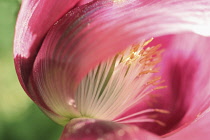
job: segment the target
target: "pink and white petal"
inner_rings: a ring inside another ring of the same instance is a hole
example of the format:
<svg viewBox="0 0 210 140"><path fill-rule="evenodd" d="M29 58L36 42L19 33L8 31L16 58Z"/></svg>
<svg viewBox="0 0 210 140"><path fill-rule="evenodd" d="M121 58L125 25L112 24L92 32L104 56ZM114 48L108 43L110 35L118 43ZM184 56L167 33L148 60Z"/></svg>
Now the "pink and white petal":
<svg viewBox="0 0 210 140"><path fill-rule="evenodd" d="M18 17L15 30L14 49L14 55L16 70L20 81L22 85L26 92L28 92L28 86L27 88L29 74L30 75L34 60L45 36L47 32L53 24L67 12L80 2L80 0L50 0L52 1L44 0L23 0L22 3L20 11ZM82 3L88 2L88 0L81 0L84 2ZM29 94L28 95L33 99L33 95Z"/></svg>
<svg viewBox="0 0 210 140"><path fill-rule="evenodd" d="M33 74L30 78L31 81L29 86L35 90L42 99L46 101L47 106L51 106L56 113L64 115L72 115L71 110L76 113L72 106L74 106L72 102L77 85L84 76L99 63L114 55L128 46L139 42L145 39L167 35L187 32L192 32L199 33L203 35L208 35L205 30L201 30L202 27L209 28L210 3L204 0L202 1L163 1L155 3L143 2L136 1L133 3L120 4L122 3L114 3L111 1L98 1L76 8L65 15L60 21L55 24L46 37L36 58L33 69Z"/></svg>
<svg viewBox="0 0 210 140"><path fill-rule="evenodd" d="M34 64L33 73L30 78L31 82L29 83L32 90L36 90L36 92L54 112L63 116L71 118L80 116L75 107L74 94L76 87L76 81L74 77L79 74L83 73L83 69L78 69L87 63L79 63L82 59L83 54L87 55L85 49L87 44L85 44L80 36L85 33L87 29L83 29L88 25L89 17L87 17L86 14L93 13L104 5L100 5L96 3L89 7L89 5L76 8L72 11L66 14L66 16L53 26L53 27L49 32L37 56Z"/></svg>
<svg viewBox="0 0 210 140"><path fill-rule="evenodd" d="M160 137L134 126L130 125L124 125L112 122L100 120L88 119L75 119L66 125L60 140L108 140L158 140L161 138Z"/></svg>
<svg viewBox="0 0 210 140"><path fill-rule="evenodd" d="M183 127L183 128L170 133L164 136L163 140L174 140L181 139L198 140L202 139L205 140L210 139L210 128L209 130L210 122L210 109L207 110L199 116L198 116L196 120L190 124Z"/></svg>

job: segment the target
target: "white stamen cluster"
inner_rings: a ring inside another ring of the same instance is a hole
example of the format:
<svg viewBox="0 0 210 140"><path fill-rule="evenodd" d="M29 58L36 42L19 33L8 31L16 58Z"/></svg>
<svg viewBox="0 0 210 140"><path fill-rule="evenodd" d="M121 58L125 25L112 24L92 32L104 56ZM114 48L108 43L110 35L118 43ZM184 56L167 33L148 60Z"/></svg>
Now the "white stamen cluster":
<svg viewBox="0 0 210 140"><path fill-rule="evenodd" d="M148 44L153 40L151 39L138 44L131 46L123 52L120 53L104 62L101 63L95 68L90 72L87 75L81 82L77 90L75 99L76 107L83 117L88 117L106 120L113 120L122 113L130 108L138 102L144 97L149 94L154 90L166 87L162 86L155 87L161 82L160 79L162 77L153 77L153 73L159 72L156 68L156 64L160 61L160 57L162 50L159 49L160 45L149 47L148 48ZM144 113L153 112L163 112L162 110L154 109L148 109L120 119L116 120L118 122L122 122L130 118ZM152 120L148 120L148 122Z"/></svg>

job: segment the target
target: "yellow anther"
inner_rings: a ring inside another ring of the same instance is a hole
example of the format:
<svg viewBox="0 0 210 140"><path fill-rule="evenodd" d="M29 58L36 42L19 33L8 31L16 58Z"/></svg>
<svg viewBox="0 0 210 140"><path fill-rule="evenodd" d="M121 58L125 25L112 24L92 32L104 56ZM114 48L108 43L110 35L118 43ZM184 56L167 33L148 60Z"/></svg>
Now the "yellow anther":
<svg viewBox="0 0 210 140"><path fill-rule="evenodd" d="M161 79L161 76L160 76L156 78L155 78L148 82L146 83L148 84L152 84L157 81Z"/></svg>
<svg viewBox="0 0 210 140"><path fill-rule="evenodd" d="M167 86L159 86L155 88L154 89L154 90L167 88Z"/></svg>
<svg viewBox="0 0 210 140"><path fill-rule="evenodd" d="M145 50L143 48L139 53L139 55L143 55Z"/></svg>
<svg viewBox="0 0 210 140"><path fill-rule="evenodd" d="M133 45L132 50L133 52L137 52L139 49L140 45Z"/></svg>
<svg viewBox="0 0 210 140"><path fill-rule="evenodd" d="M151 83L151 84L155 86L155 85L159 85L165 82L165 80L162 80L162 81Z"/></svg>
<svg viewBox="0 0 210 140"><path fill-rule="evenodd" d="M139 73L139 75L151 73L156 73L160 71L154 70L145 70L147 71L143 71Z"/></svg>
<svg viewBox="0 0 210 140"><path fill-rule="evenodd" d="M156 123L160 125L165 127L167 125L163 122L158 120L154 120Z"/></svg>
<svg viewBox="0 0 210 140"><path fill-rule="evenodd" d="M133 59L135 56L133 52L130 57L130 59Z"/></svg>
<svg viewBox="0 0 210 140"><path fill-rule="evenodd" d="M153 41L154 38L152 38L147 41L143 43L143 47L146 46Z"/></svg>
<svg viewBox="0 0 210 140"><path fill-rule="evenodd" d="M155 111L160 113L169 114L170 112L166 110L160 109L155 109Z"/></svg>

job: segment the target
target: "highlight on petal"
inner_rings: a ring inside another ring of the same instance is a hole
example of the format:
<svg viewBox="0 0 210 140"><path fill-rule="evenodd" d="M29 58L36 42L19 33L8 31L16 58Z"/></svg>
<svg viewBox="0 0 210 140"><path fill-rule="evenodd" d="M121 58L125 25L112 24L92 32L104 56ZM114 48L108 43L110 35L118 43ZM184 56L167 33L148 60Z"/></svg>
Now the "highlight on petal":
<svg viewBox="0 0 210 140"><path fill-rule="evenodd" d="M84 119L75 119L71 121L66 125L60 140L158 140L161 138L160 137L131 125L126 125L118 124L113 122L98 120L90 119L86 119L82 118Z"/></svg>
<svg viewBox="0 0 210 140"><path fill-rule="evenodd" d="M210 35L205 32L209 27L210 4L207 0L199 1L176 1L178 0L156 2L148 1L135 1L131 3L122 4L104 0L106 1L97 1L81 6L69 11L65 16L53 25L44 40L39 50L33 51L33 44L28 43L29 47L27 48L38 54L34 56L23 49L23 55L21 51L19 56L16 57L17 68L20 78L27 79L25 83L30 95L36 103L46 109L66 118L72 119L81 115L76 106L75 99L75 94L78 86L83 78L100 63L105 61L114 56L121 51L134 44L140 43L141 41L166 35L190 32L197 33L204 35ZM18 65L23 65L27 71L21 75L20 71L24 72ZM18 43L26 41L20 37L17 41ZM24 53L29 54L31 58L37 58L32 60ZM206 30L201 30L204 26ZM30 66L33 66L31 70Z"/></svg>

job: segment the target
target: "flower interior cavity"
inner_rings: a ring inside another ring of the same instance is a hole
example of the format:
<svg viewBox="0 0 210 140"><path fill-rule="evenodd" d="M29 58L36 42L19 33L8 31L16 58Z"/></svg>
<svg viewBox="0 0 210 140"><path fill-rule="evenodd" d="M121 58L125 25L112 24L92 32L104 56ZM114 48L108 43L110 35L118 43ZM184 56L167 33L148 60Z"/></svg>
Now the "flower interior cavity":
<svg viewBox="0 0 210 140"><path fill-rule="evenodd" d="M160 44L153 46L148 46L153 39L152 37L150 40L144 41L136 45L132 45L122 52L119 53L106 61L101 63L92 70L86 76L81 82L77 88L75 100L71 100L69 104L74 106L80 113L82 117L94 118L98 119L107 120L115 120L115 122L127 123L140 122L155 122L161 125L165 125L163 123L157 120L150 118L144 114L148 113L168 113L168 111L160 109L147 109L116 120L117 117L135 105L142 100L145 96L149 94L153 91L159 89L165 88L167 86L157 86L164 82L160 76L155 76L153 75L159 71L155 65L161 61L161 54L163 51Z"/></svg>

